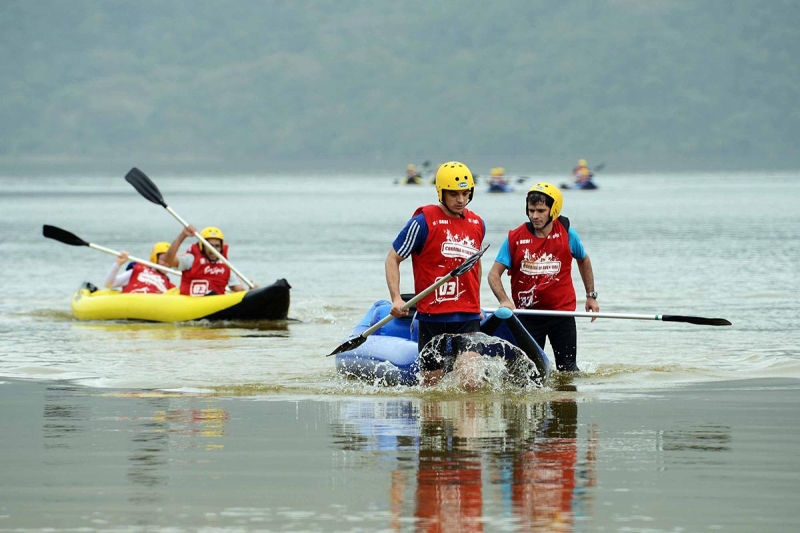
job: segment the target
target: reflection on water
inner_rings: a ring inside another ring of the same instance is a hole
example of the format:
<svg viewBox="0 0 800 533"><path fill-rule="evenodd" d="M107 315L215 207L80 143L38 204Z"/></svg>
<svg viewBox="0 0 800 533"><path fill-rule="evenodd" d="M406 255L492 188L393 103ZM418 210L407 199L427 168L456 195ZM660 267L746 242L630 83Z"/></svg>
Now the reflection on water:
<svg viewBox="0 0 800 533"><path fill-rule="evenodd" d="M69 448L69 439L86 430L78 421L87 418L89 414L87 408L68 394L63 394L74 392L75 387L51 387L47 392L43 415L44 419L43 428L44 446L45 450L60 448L65 449Z"/></svg>
<svg viewBox="0 0 800 533"><path fill-rule="evenodd" d="M713 452L724 451L729 451L731 442L731 427L726 425L711 424L706 426L695 426L680 430L664 431L661 435L662 444L661 449L668 452L673 451L709 451Z"/></svg>
<svg viewBox="0 0 800 533"><path fill-rule="evenodd" d="M94 395L119 400L110 413L86 408L86 397L75 388L65 387L49 387L45 398L43 432L45 439L45 449L56 453L48 464L91 469L97 459L96 453L104 450L94 448L92 442L105 432L120 433L127 436L127 442L120 443L111 453L127 449L127 478L133 489L129 495L129 501L139 504L160 502L164 497L163 492L150 490L155 487L168 485L170 480L169 469L172 454L188 449L211 451L222 450L229 413L217 407L196 407L196 402L206 402L207 398L154 391L105 393ZM84 436L81 440L71 438L77 435ZM131 409L138 414L131 415Z"/></svg>
<svg viewBox="0 0 800 533"><path fill-rule="evenodd" d="M698 398L684 392L607 401L574 392L542 391L534 395L481 394L315 398L283 401L277 395L246 399L146 390L117 391L11 382L0 387L0 421L16 425L0 439L0 456L7 457L0 492L2 530L105 531L161 530L234 532L255 529L278 531L698 531L703 530L796 531L796 523L782 527L794 515L790 495L796 493L794 447L798 431L780 414L796 404L798 387L795 382L781 391L752 389L740 404L738 389L709 391L702 401L708 418L697 418ZM708 494L727 506L708 505Z"/></svg>
<svg viewBox="0 0 800 533"><path fill-rule="evenodd" d="M505 400L459 400L447 401L415 400L355 401L342 403L340 417L332 423L334 442L344 450L358 452L356 460L347 464L356 467L367 467L386 460L392 470L388 497L392 530L399 530L404 517L413 516L417 531L483 531L487 508L507 509L509 521L525 531L573 531L575 517L590 512L596 484L597 429L592 426L579 446L576 400L566 398L540 403L528 403Z"/></svg>
<svg viewBox="0 0 800 533"><path fill-rule="evenodd" d="M126 321L116 322L76 322L75 327L85 331L96 332L109 332L122 339L146 338L150 340L212 340L236 337L288 337L290 320L285 321L223 321L215 322L201 321L189 323L155 323Z"/></svg>
<svg viewBox="0 0 800 533"><path fill-rule="evenodd" d="M147 490L158 485L165 485L168 481L168 477L162 467L167 464L167 453L169 446L169 438L168 427L163 418L155 416L135 421L131 428L132 435L131 440L133 447L128 458L129 462L127 477L131 483L144 489L135 491L130 495L130 501L137 503L156 502L160 499L159 492ZM155 412L168 405L169 400L165 398L152 398L144 400L149 407L153 408Z"/></svg>

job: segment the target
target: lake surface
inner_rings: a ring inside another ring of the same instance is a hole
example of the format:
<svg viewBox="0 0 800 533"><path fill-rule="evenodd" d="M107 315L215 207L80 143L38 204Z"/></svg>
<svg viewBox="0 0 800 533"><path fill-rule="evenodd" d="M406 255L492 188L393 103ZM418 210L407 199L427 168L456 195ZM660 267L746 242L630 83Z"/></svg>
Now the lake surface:
<svg viewBox="0 0 800 533"><path fill-rule="evenodd" d="M395 175L151 176L171 208L196 226L218 225L230 244L230 261L262 286L284 276L293 286L289 321L253 324L160 324L75 321L70 314L70 295L85 280L101 285L114 257L41 237L42 224L56 225L94 243L146 258L154 241L172 240L182 227L166 210L145 200L123 179L127 167L117 176L0 177L0 246L15 268L0 300L0 374L3 467L10 473L0 483L0 529L85 528L92 530L171 529L358 531L423 529L505 531L548 529L598 531L747 530L796 531L797 518L776 499L799 491L781 479L781 467L758 454L789 453L800 415L796 379L800 378L800 300L795 294L800 272L800 173L598 175L599 191L566 191L563 211L581 237L592 260L601 312L690 315L729 318L731 328L651 321L578 318L580 376L539 391L486 390L470 395L457 390L378 387L340 378L327 354L338 345L375 300L388 298L382 266L392 240L417 206L436 201L433 187L393 186ZM535 182L530 180L512 194L487 194L480 185L470 207L486 219L490 248L482 262L486 273L506 232L524 221L524 192ZM703 511L696 498L710 497L709 479L731 513ZM767 496L753 512L744 512L753 494L733 487L744 480ZM403 291L412 292L409 261L403 264ZM497 306L484 280L484 306ZM454 515L470 519L454 525L440 517ZM562 182L561 176L538 176L536 181ZM693 510L681 516L681 502ZM434 510L426 502L444 502Z"/></svg>

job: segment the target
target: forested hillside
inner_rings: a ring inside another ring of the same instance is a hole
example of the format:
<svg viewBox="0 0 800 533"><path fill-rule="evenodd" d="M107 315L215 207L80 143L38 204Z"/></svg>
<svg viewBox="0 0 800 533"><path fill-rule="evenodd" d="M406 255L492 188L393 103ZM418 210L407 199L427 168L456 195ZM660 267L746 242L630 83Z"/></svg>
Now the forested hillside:
<svg viewBox="0 0 800 533"><path fill-rule="evenodd" d="M572 165L579 156L606 162L620 170L649 170L653 168L795 168L800 164L797 143L800 114L797 103L800 80L800 2L792 0L512 0L490 3L467 0L352 1L348 0L280 1L136 0L5 0L0 7L0 92L0 163L8 168L41 161L78 165L93 161L142 160L189 166L206 163L232 168L265 165L319 165L387 168L408 162L454 158L557 168Z"/></svg>

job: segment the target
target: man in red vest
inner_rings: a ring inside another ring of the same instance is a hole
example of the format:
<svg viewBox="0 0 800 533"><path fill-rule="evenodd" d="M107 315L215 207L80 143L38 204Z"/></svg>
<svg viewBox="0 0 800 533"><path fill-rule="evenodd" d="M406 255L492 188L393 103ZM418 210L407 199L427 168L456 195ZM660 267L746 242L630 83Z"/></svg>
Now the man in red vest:
<svg viewBox="0 0 800 533"><path fill-rule="evenodd" d="M202 296L214 294L225 294L227 286L235 292L246 290L244 286L238 278L225 263L221 261L201 243L193 243L188 251L178 256L177 252L183 242L186 238L193 237L197 230L194 226L188 224L172 243L164 258L168 266L175 267L182 272L180 290L181 294L193 296ZM227 259L228 245L224 244L224 236L221 230L215 227L206 227L199 233L204 239Z"/></svg>
<svg viewBox="0 0 800 533"><path fill-rule="evenodd" d="M453 161L441 165L437 171L435 181L439 203L418 208L394 241L385 263L385 273L392 303L391 315L399 318L408 313L402 309L404 303L400 291L400 263L408 257L412 258L415 293L421 293L481 249L486 230L484 220L465 206L473 199L475 185L472 174L465 164ZM476 267L442 285L435 292L417 302L417 316L419 324L418 347L421 353L419 362L423 385L433 385L452 369L455 361L441 361L422 350L434 336L447 333L471 333L480 331L480 290L481 270L479 262Z"/></svg>
<svg viewBox="0 0 800 533"><path fill-rule="evenodd" d="M533 309L575 311L577 303L576 295L572 280L572 258L576 260L586 294L585 311L599 312L591 262L577 233L570 225L568 219L560 215L564 199L558 188L549 183L538 183L530 189L526 198L527 222L509 232L499 251L488 276L488 283L500 305L513 309ZM577 345L577 331L574 317L520 315L519 319L539 345L544 347L545 339L549 338L558 371L579 371L576 361ZM507 269L511 278L511 298L507 295L500 278Z"/></svg>

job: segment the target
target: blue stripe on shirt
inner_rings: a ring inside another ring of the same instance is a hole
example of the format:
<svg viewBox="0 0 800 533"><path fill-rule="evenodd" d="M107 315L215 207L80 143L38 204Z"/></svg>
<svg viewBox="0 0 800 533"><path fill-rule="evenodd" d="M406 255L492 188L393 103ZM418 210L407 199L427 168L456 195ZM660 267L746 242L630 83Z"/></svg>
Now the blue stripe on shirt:
<svg viewBox="0 0 800 533"><path fill-rule="evenodd" d="M394 249L402 258L408 258L412 252L421 250L425 243L428 235L428 227L423 214L419 214L408 221L406 225L400 232L392 244Z"/></svg>

